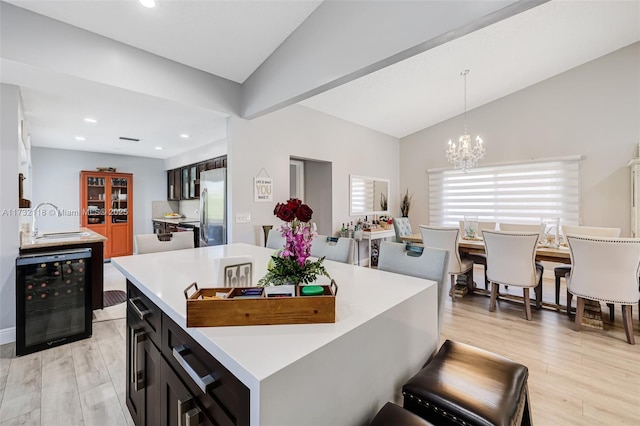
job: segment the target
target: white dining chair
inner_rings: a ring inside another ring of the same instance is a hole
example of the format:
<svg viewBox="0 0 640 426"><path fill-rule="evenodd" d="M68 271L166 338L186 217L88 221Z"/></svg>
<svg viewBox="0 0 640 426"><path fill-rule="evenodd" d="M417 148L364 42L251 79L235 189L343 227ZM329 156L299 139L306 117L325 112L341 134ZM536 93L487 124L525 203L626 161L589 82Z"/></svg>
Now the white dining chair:
<svg viewBox="0 0 640 426"><path fill-rule="evenodd" d="M265 247L273 249L280 249L284 247L286 241L281 232L280 228L275 229L270 229L268 233L266 244Z"/></svg>
<svg viewBox="0 0 640 426"><path fill-rule="evenodd" d="M135 245L135 253L140 254L153 253L158 252L194 248L194 240L192 232L173 232L175 233L157 234L141 234L135 235L134 241Z"/></svg>
<svg viewBox="0 0 640 426"><path fill-rule="evenodd" d="M469 259L461 259L458 248L459 229L455 227L436 227L423 225L419 225L419 229L422 236L423 245L426 247L437 248L449 251L448 272L450 276L451 286L451 294L452 302L455 298L455 291L456 277L459 275L466 275L466 282L469 290L473 291L473 261Z"/></svg>
<svg viewBox="0 0 640 426"><path fill-rule="evenodd" d="M519 232L489 231L482 231L487 259L487 276L492 285L489 312L495 311L498 294L499 285L523 287L523 299L526 319L531 320L529 289L533 287L536 292L536 306L540 307L542 291L542 271L536 264L535 260L537 244L539 239L539 232Z"/></svg>
<svg viewBox="0 0 640 426"><path fill-rule="evenodd" d="M620 236L621 230L620 228L581 226L561 225L561 232L564 237L568 235L603 237L616 238ZM560 306L560 299L559 299L561 283L561 279L571 272L571 265L564 264L554 268L555 282L555 301L556 305ZM571 294L567 289L566 294L566 299L567 303L566 307L568 316L571 316L571 311L572 299ZM615 318L614 304L607 304L609 308L610 321L613 322Z"/></svg>
<svg viewBox="0 0 640 426"><path fill-rule="evenodd" d="M449 259L449 252L445 250L428 247L419 247L413 246L407 251L407 244L382 241L380 247L380 251L378 265L379 270L412 276L429 280L436 281L438 290L438 328L439 334L442 327L446 297L445 282L448 269Z"/></svg>
<svg viewBox="0 0 640 426"><path fill-rule="evenodd" d="M567 287L569 292L578 298L575 319L575 330L580 332L585 299L622 305L623 323L628 344L635 344L632 322L632 305L637 304L640 299L640 291L638 285L640 266L640 239L577 236L568 234L566 238L570 249L572 265L571 272L567 279Z"/></svg>
<svg viewBox="0 0 640 426"><path fill-rule="evenodd" d="M325 257L325 259L344 263L353 264L356 244L355 240L353 238L341 237L329 237L325 235L318 235L312 240L310 255L318 258Z"/></svg>

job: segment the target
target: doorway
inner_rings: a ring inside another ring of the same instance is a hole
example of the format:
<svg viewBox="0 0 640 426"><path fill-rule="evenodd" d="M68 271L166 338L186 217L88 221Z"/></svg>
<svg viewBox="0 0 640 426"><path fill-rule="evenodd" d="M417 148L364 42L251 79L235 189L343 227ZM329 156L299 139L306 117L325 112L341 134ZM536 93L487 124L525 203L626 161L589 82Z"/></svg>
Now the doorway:
<svg viewBox="0 0 640 426"><path fill-rule="evenodd" d="M332 212L332 162L290 157L290 198L298 198L311 207L313 211L312 221L316 224L318 233L324 235L333 235Z"/></svg>

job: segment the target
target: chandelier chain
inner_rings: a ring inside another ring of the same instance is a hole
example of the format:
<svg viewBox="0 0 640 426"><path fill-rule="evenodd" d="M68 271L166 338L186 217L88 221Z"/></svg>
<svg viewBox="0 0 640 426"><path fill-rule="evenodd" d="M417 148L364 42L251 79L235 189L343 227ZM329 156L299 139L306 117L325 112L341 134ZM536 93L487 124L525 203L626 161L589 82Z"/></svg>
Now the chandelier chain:
<svg viewBox="0 0 640 426"><path fill-rule="evenodd" d="M467 75L469 72L469 70L465 70L460 73L464 78L464 129L466 135L468 133L467 128Z"/></svg>

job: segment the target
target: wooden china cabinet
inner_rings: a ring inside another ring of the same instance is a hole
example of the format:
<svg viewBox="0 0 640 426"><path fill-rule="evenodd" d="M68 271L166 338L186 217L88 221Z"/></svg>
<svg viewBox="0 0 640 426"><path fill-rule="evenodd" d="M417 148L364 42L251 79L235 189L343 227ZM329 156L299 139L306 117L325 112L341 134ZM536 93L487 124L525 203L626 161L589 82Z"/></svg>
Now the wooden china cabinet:
<svg viewBox="0 0 640 426"><path fill-rule="evenodd" d="M133 174L127 173L80 171L80 205L81 225L90 229L108 238L104 247L104 259L133 254Z"/></svg>

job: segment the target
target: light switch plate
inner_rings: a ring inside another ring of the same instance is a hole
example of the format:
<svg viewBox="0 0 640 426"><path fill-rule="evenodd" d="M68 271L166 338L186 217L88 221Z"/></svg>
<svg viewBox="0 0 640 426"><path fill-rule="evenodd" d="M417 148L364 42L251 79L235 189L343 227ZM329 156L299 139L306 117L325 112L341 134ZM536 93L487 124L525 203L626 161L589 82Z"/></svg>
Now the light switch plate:
<svg viewBox="0 0 640 426"><path fill-rule="evenodd" d="M249 213L236 213L235 222L238 223L249 223L251 220L251 214Z"/></svg>

